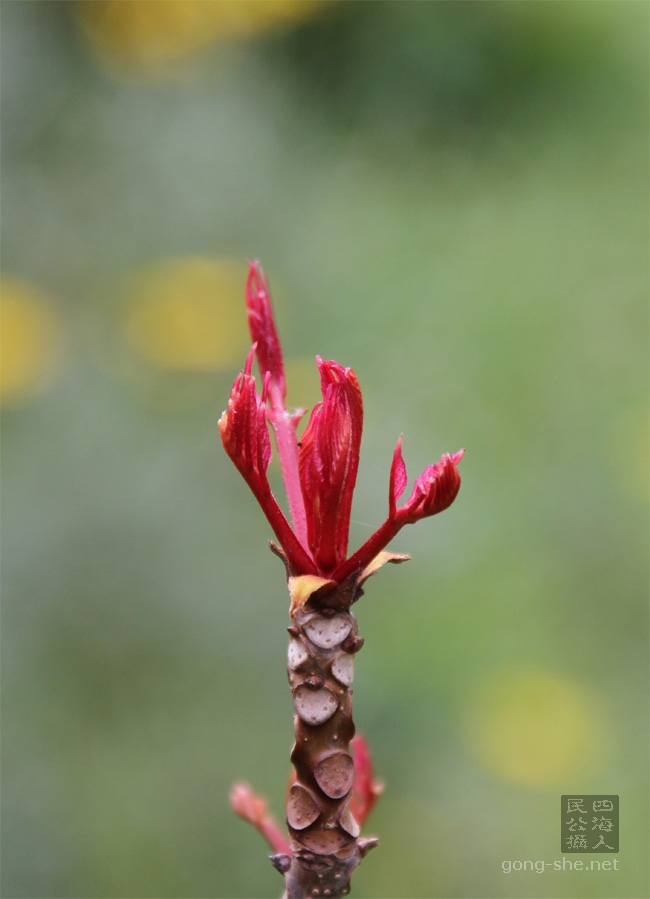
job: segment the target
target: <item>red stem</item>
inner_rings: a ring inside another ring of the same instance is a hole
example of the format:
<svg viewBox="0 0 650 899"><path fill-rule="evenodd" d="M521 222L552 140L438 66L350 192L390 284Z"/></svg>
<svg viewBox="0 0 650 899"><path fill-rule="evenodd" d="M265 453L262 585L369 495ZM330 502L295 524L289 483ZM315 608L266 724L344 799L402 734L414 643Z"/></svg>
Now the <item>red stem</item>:
<svg viewBox="0 0 650 899"><path fill-rule="evenodd" d="M394 537L405 523L389 517L371 537L349 558L336 568L330 577L338 583L343 583L353 572L363 570Z"/></svg>
<svg viewBox="0 0 650 899"><path fill-rule="evenodd" d="M293 574L319 574L315 564L293 532L283 512L272 493L267 483L259 485L254 481L248 480L249 486L265 515L285 553Z"/></svg>

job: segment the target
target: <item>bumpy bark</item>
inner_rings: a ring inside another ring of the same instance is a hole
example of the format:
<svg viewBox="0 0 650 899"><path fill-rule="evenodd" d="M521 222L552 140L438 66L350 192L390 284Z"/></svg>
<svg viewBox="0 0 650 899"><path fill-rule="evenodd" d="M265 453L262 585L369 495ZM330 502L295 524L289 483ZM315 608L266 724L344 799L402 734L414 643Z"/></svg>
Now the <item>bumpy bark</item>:
<svg viewBox="0 0 650 899"><path fill-rule="evenodd" d="M291 855L279 854L272 858L274 865L285 877L287 899L303 899L307 897L342 897L349 892L351 874L364 856L378 841L373 838L359 839L360 829L349 808L354 776L354 763L348 747L356 729L352 717L352 685L355 653L363 646L355 617L349 612L350 596L342 591L328 594L324 604L311 600L293 612L288 655L288 673L296 714L294 718L295 742L291 756L297 779L291 787L287 807L287 821L290 837Z"/></svg>

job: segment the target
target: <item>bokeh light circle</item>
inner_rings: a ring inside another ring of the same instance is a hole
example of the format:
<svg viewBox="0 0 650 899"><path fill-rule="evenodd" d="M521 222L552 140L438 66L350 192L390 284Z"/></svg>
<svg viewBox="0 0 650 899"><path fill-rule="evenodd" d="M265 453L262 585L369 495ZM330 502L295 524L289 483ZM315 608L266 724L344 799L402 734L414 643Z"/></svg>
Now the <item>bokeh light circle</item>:
<svg viewBox="0 0 650 899"><path fill-rule="evenodd" d="M562 784L575 783L575 778L588 773L605 760L605 750L595 714L593 698L575 681L547 670L523 667L493 671L480 685L471 699L468 710L468 734L471 748L486 768L503 780L525 787L541 789L553 789Z"/></svg>
<svg viewBox="0 0 650 899"><path fill-rule="evenodd" d="M50 383L55 370L60 344L59 326L50 304L38 288L28 282L3 276L0 287L1 303L1 331L0 400L3 406L18 405L40 394Z"/></svg>
<svg viewBox="0 0 650 899"><path fill-rule="evenodd" d="M75 13L83 32L93 49L102 59L139 74L160 76L179 61L195 55L207 47L224 40L245 38L267 30L282 22L297 22L316 13L325 4L322 0L217 0L94 0L75 4Z"/></svg>
<svg viewBox="0 0 650 899"><path fill-rule="evenodd" d="M133 277L128 289L123 325L125 339L134 351L148 362L161 369L193 371L218 371L242 365L250 345L244 309L245 264L228 259L197 256L187 256L167 259L143 269Z"/></svg>

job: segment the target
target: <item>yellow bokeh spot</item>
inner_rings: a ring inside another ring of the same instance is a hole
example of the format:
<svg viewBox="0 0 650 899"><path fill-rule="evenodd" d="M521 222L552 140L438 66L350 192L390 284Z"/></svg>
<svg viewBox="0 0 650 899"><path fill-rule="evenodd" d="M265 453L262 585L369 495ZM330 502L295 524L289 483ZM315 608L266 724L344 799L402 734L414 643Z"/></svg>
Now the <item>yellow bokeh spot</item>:
<svg viewBox="0 0 650 899"><path fill-rule="evenodd" d="M0 284L1 316L0 397L3 406L20 404L38 394L48 385L55 364L59 342L58 328L48 302L36 288L26 282L10 278L3 278Z"/></svg>
<svg viewBox="0 0 650 899"><path fill-rule="evenodd" d="M244 38L267 29L283 21L299 21L312 15L325 4L320 0L95 0L91 1L76 4L76 13L83 30L95 48L102 56L129 68L150 73L196 53L216 42L232 38Z"/></svg>
<svg viewBox="0 0 650 899"><path fill-rule="evenodd" d="M590 773L597 764L603 761L604 747L591 700L578 684L550 672L536 669L523 668L495 672L482 683L469 705L468 732L472 748L486 768L506 781L531 788L550 789L569 784L573 778Z"/></svg>
<svg viewBox="0 0 650 899"><path fill-rule="evenodd" d="M141 356L163 369L194 371L211 371L243 366L250 342L246 325L244 294L246 266L230 260L199 257L183 257L166 260L141 272L133 279L129 292L124 325L125 338Z"/></svg>

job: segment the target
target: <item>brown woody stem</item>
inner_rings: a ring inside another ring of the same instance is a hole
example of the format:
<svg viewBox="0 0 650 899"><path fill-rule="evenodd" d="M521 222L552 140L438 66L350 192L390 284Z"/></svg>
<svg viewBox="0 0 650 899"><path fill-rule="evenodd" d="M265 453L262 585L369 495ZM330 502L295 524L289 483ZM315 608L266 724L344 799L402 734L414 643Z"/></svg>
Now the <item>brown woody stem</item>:
<svg viewBox="0 0 650 899"><path fill-rule="evenodd" d="M349 745L355 731L352 715L352 684L355 654L361 646L356 619L349 611L349 597L342 597L340 604L334 592L327 595L327 607L314 601L315 597L293 613L288 654L288 673L296 714L294 718L295 742L291 756L297 777L290 790L287 808L287 821L290 838L290 854L278 854L271 859L285 878L287 899L305 899L309 897L341 897L349 893L351 874L366 853L378 843L374 838L359 839L360 829L349 808L354 776L354 764Z"/></svg>

